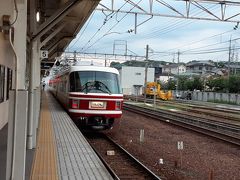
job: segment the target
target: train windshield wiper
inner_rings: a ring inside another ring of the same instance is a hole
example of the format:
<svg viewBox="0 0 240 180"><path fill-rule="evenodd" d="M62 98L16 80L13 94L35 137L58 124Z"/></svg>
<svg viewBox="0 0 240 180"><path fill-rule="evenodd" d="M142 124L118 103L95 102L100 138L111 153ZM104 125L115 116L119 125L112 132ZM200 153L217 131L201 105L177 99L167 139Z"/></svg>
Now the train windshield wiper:
<svg viewBox="0 0 240 180"><path fill-rule="evenodd" d="M87 95L89 87L91 86L93 86L89 84L93 82L88 82L83 85L81 90L84 92L84 90L86 90L85 92Z"/></svg>
<svg viewBox="0 0 240 180"><path fill-rule="evenodd" d="M103 83L99 81L95 81L95 85L97 89L102 91L103 92L110 94L111 94L111 91L108 87L108 86ZM101 88L104 87L105 89L105 91Z"/></svg>
<svg viewBox="0 0 240 180"><path fill-rule="evenodd" d="M83 93L85 89L86 90L85 93L91 92L89 91L96 89L94 90L98 90L105 93L111 94L111 90L103 83L99 81L95 81L93 82L89 82L85 83L82 87L82 89Z"/></svg>

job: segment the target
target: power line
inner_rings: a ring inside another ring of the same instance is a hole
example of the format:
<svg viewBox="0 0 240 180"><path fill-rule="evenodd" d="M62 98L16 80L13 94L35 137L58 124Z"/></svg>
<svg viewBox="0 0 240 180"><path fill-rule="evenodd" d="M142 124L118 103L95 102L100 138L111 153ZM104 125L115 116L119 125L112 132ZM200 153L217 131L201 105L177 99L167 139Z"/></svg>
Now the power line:
<svg viewBox="0 0 240 180"><path fill-rule="evenodd" d="M232 32L234 30L230 30L226 31L222 33L217 34L212 36L207 37L200 40L191 42L185 45L182 45L178 47L167 50L165 51L169 51L177 49L188 46L193 44L197 44L198 43L212 38L223 35L224 34Z"/></svg>
<svg viewBox="0 0 240 180"><path fill-rule="evenodd" d="M166 27L161 29L154 32L152 32L146 35L145 37L149 39L152 38L158 37L158 36L166 34L173 31L178 30L178 28L184 27L193 23L197 21L195 20L191 20L191 22L187 22L186 24L186 20L179 20L176 22L175 20L175 23L171 24ZM201 11L198 11L194 12L194 15L198 15L204 13ZM209 7L209 9L212 9L217 6L216 5L212 5L214 6Z"/></svg>
<svg viewBox="0 0 240 180"><path fill-rule="evenodd" d="M119 19L115 25L114 25L102 36L89 46L83 51L85 51L92 47L94 45L103 38L104 38L106 33L107 35L112 29L116 27L119 23L120 22L135 8L135 6L139 4L142 0L140 0L137 4L132 7L120 20Z"/></svg>
<svg viewBox="0 0 240 180"><path fill-rule="evenodd" d="M105 34L109 33L121 20L125 18L126 15L128 15L128 13L132 12L131 11L135 6L129 11L128 12L127 14L126 12L126 14L122 19L118 22L106 33ZM93 46L95 44L105 36L104 34L102 37L101 37L86 49L86 50ZM168 29L170 26L172 29L171 25L165 28L161 29L161 31L158 30L158 32L160 32L165 29ZM180 24L178 23L182 24L180 23L184 21L185 20L181 20L178 22L174 24ZM137 5L143 0L141 0L135 5ZM202 12L198 12L196 15L200 13ZM189 23L188 24L189 24L193 23L191 22ZM214 4L213 8L215 6ZM186 25L187 24L184 25L185 27Z"/></svg>
<svg viewBox="0 0 240 180"><path fill-rule="evenodd" d="M208 54L222 52L226 52L230 50L227 48L224 49L212 51L199 52L185 53L181 54L184 55L193 55ZM235 49L235 50L239 50L240 48L240 47L236 48Z"/></svg>
<svg viewBox="0 0 240 180"><path fill-rule="evenodd" d="M101 30L103 27L104 25L105 27L106 23L116 15L117 15L118 11L120 11L128 2L127 0L118 10L117 12L111 13L110 14L108 15L103 14L107 17L105 18L103 23L93 35L81 49L83 50L91 41ZM109 20L108 17L109 15L110 15Z"/></svg>
<svg viewBox="0 0 240 180"><path fill-rule="evenodd" d="M84 29L74 43L75 44L70 45L72 46L68 48L72 48L80 39L84 33L91 21L96 11L94 11L91 15L91 16L87 24Z"/></svg>
<svg viewBox="0 0 240 180"><path fill-rule="evenodd" d="M226 41L218 43L208 45L200 47L187 50L181 52L185 53L183 52L188 52L194 50L200 49L208 47L213 46L220 44L222 44L229 43L229 39L228 41ZM240 39L240 38L235 38L237 39L233 39L233 41L238 40Z"/></svg>

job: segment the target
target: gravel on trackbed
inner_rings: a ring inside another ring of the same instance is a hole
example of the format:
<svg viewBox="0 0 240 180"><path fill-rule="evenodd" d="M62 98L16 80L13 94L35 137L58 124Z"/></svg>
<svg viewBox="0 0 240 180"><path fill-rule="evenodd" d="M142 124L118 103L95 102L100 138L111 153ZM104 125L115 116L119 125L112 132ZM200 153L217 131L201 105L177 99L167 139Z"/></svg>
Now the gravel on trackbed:
<svg viewBox="0 0 240 180"><path fill-rule="evenodd" d="M150 119L125 110L119 127L113 131L108 133L113 139L119 143L148 167L155 173L161 177L161 179L178 180L208 180L212 179L217 180L240 180L240 148L215 139L185 129L170 125L167 122L165 123ZM144 128L144 142L140 144L140 130ZM183 150L178 150L177 142L183 141ZM162 164L160 159L164 160Z"/></svg>

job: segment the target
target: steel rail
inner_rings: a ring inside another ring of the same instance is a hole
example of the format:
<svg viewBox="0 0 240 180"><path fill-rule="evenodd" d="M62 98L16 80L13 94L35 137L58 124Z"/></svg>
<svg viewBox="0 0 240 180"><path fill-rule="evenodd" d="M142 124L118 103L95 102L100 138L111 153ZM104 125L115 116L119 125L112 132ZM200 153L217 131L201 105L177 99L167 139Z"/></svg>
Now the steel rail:
<svg viewBox="0 0 240 180"><path fill-rule="evenodd" d="M193 108L197 108L209 110L216 111L220 112L233 113L237 115L240 115L240 110L222 107L217 107L221 105L209 105L199 102L197 102L186 100L168 101L156 100L156 104L159 105L159 104L172 105L183 105L187 107ZM228 119L231 120L235 121L239 121L240 119L237 119L239 118L229 116ZM140 97L138 97L137 100L139 102L144 102L144 98ZM154 103L154 100L152 99L147 99L146 103L147 102L150 103ZM136 100L136 97L128 97L128 99ZM220 117L217 114L212 116L216 117Z"/></svg>
<svg viewBox="0 0 240 180"><path fill-rule="evenodd" d="M215 138L220 139L235 145L240 146L240 137L235 135L224 132L222 130L216 129L212 129L211 126L206 127L207 121L202 124L198 120L194 120L194 118L186 118L182 116L181 115L181 119L176 115L172 115L167 112L156 110L151 109L149 108L145 108L137 106L126 104L124 104L124 109L130 111L155 119L172 124L198 132Z"/></svg>
<svg viewBox="0 0 240 180"><path fill-rule="evenodd" d="M159 177L155 174L148 168L136 158L120 145L117 143L112 139L106 135L101 133L101 136L98 136L98 138L101 138L107 141L113 145L122 152L132 161L138 165L139 167L145 171L146 175L152 179L161 180L160 177ZM103 162L103 163L110 172L110 173L114 179L121 179L118 176L108 164L101 155L91 142L88 140L92 137L87 136L89 135L84 134L86 138L90 144L91 146L99 157Z"/></svg>
<svg viewBox="0 0 240 180"><path fill-rule="evenodd" d="M216 121L194 115L188 115L186 114L166 111L167 110L156 109L162 116L165 115L169 116L170 115L175 118L180 118L186 120L190 122L197 122L198 124L202 123L215 128L218 129L226 130L232 133L232 132L236 133L240 133L240 127L239 125L231 124L224 122ZM193 118L194 116L194 120Z"/></svg>

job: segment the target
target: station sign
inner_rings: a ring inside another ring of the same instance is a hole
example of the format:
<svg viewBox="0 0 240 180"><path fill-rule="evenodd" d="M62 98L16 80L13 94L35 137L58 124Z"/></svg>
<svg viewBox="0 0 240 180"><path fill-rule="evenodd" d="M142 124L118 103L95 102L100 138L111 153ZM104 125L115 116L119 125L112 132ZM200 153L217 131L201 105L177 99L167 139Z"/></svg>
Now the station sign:
<svg viewBox="0 0 240 180"><path fill-rule="evenodd" d="M46 50L41 50L40 53L40 58L43 59L48 58L48 51Z"/></svg>

